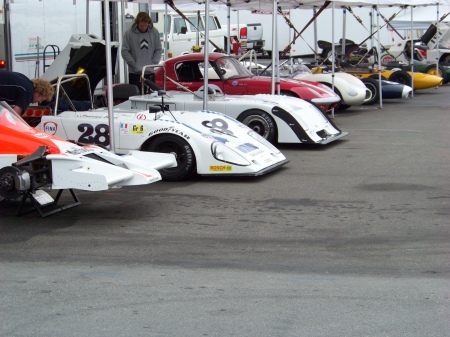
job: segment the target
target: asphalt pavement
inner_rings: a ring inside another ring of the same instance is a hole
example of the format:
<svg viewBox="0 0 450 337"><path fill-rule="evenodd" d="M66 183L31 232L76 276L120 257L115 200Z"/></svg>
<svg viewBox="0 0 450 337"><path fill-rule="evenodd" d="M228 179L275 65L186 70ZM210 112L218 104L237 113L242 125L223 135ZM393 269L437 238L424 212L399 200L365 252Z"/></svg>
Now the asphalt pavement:
<svg viewBox="0 0 450 337"><path fill-rule="evenodd" d="M296 336L428 336L450 336L450 266L450 85L416 92L412 100L385 100L382 110L377 106L354 107L335 114L334 123L349 135L326 146L278 145L291 162L284 167L262 177L230 178L195 177L185 182L159 182L151 185L92 193L77 191L82 205L45 218L32 213L16 218L17 202L0 200L0 336L7 336Z"/></svg>

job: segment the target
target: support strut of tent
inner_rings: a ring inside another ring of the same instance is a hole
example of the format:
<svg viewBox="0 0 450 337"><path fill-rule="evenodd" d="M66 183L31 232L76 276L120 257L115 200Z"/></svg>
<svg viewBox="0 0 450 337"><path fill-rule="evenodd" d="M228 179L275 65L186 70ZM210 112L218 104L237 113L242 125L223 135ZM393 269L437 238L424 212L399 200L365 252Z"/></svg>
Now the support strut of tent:
<svg viewBox="0 0 450 337"><path fill-rule="evenodd" d="M411 52L410 63L412 76L411 77L411 86L413 89L411 93L411 96L413 99L414 95L414 50L413 31L413 11L411 8L411 35L410 33Z"/></svg>
<svg viewBox="0 0 450 337"><path fill-rule="evenodd" d="M291 28L294 32L294 34L299 34L298 36L301 38L312 51L315 56L315 60L316 59L317 53L317 49L315 49L309 45L307 41L304 39L296 28L292 23L292 22L283 11L281 7L278 6L278 13L282 15L290 29L289 32L289 41L291 41ZM313 22L316 23L316 22L317 21Z"/></svg>
<svg viewBox="0 0 450 337"><path fill-rule="evenodd" d="M332 75L331 73L332 81L332 89L334 93L334 89L335 69L336 58L335 49L334 37L335 17L335 3L333 0L332 7L332 35L331 39L332 43ZM331 118L333 118L335 117L335 108L332 109Z"/></svg>
<svg viewBox="0 0 450 337"><path fill-rule="evenodd" d="M342 47L342 53L345 54L346 42L346 20L347 16L346 13L346 9L347 8L343 7L343 27L342 42L343 40Z"/></svg>
<svg viewBox="0 0 450 337"><path fill-rule="evenodd" d="M209 44L205 42L210 40L209 39L209 0L205 0L205 31L204 38L205 36L204 53L204 73L203 96L203 110L207 110L208 108L208 78L209 56Z"/></svg>
<svg viewBox="0 0 450 337"><path fill-rule="evenodd" d="M296 42L297 38L307 29L312 22L315 22L317 17L321 14L323 10L327 8L331 2L332 1L325 1L325 2L320 8L313 16L304 27L301 31L295 34L293 40L286 46L282 52L282 55L284 55L290 50L292 45ZM276 5L275 3L274 7Z"/></svg>
<svg viewBox="0 0 450 337"><path fill-rule="evenodd" d="M439 30L439 2L437 5L437 20L438 20L436 25L437 29L437 34L436 32L437 37L436 52L436 74L440 73L439 72L439 57L440 59L439 52L440 37ZM445 75L446 74L442 74L443 78Z"/></svg>
<svg viewBox="0 0 450 337"><path fill-rule="evenodd" d="M317 41L318 41L317 28L317 20L314 20L314 26L313 24L314 30L314 49L315 53L314 54L315 62L315 66L318 67L318 49L317 51L318 46ZM316 17L317 11L315 7L314 6L313 13L313 17Z"/></svg>
<svg viewBox="0 0 450 337"><path fill-rule="evenodd" d="M377 30L377 54L378 67L379 93L379 99L380 109L384 108L383 107L382 90L382 85L381 64L381 51L380 44L381 46L380 39L380 32L381 28ZM378 1L378 3L376 7L377 13L377 27L380 27L380 23L379 20L380 16L379 9L379 0Z"/></svg>
<svg viewBox="0 0 450 337"><path fill-rule="evenodd" d="M276 65L277 65L276 61L277 47L276 38L277 16L276 5L277 5L275 0L273 1L272 20L272 61L271 61L273 66L272 67L273 70L271 76L271 94L274 95L275 93L276 88L275 81Z"/></svg>
<svg viewBox="0 0 450 337"><path fill-rule="evenodd" d="M114 131L113 101L112 90L112 68L111 45L111 35L109 27L110 27L109 4L109 0L104 0L104 12L105 34L106 70L107 84L108 92L107 90L108 111L109 133L110 147L110 151L115 152Z"/></svg>

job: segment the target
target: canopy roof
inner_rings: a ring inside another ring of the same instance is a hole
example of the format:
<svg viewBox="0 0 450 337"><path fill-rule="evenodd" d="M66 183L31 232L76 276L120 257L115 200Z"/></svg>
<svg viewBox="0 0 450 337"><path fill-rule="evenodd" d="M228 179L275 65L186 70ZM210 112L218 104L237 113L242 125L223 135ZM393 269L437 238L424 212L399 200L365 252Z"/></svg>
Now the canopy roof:
<svg viewBox="0 0 450 337"><path fill-rule="evenodd" d="M344 6L371 6L378 5L382 7L391 6L403 6L440 5L450 5L450 0L329 0L335 3L335 7ZM229 3L232 10L273 10L274 0L209 0L210 8L215 9L224 9ZM300 9L302 8L309 9L322 6L325 2L324 0L277 0L278 6L284 9ZM199 10L205 4L205 0L174 0L175 5L181 10ZM164 9L165 0L109 0L112 1L123 1L126 3L138 3L149 4L153 9L160 10ZM101 0L92 0L95 1L103 1Z"/></svg>
<svg viewBox="0 0 450 337"><path fill-rule="evenodd" d="M439 6L439 15L437 13L437 6L421 6L413 9L413 30L424 30L428 29L431 24L436 22L438 17L439 16L439 18L446 14L450 12L450 6ZM406 14L400 15L390 22L393 27L398 30L411 30L411 13L404 13ZM443 20L443 22L450 22L450 15Z"/></svg>

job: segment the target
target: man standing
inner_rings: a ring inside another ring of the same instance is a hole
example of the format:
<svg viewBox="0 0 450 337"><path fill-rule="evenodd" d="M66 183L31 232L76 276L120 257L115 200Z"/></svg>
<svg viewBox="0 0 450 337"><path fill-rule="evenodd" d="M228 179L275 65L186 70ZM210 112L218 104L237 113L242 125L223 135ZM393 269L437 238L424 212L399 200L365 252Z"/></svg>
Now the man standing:
<svg viewBox="0 0 450 337"><path fill-rule="evenodd" d="M5 101L10 105L14 106L13 108L17 113L22 114L28 107L32 103L41 103L44 101L49 101L53 98L54 90L49 81L39 78L31 80L24 75L20 73L3 70L0 73L0 100Z"/></svg>
<svg viewBox="0 0 450 337"><path fill-rule="evenodd" d="M153 25L150 16L145 12L140 12L137 15L131 28L124 33L122 44L121 53L123 58L128 65L129 75L129 83L137 85L140 92L141 88L141 75L143 66L148 65L157 64L161 61L162 50L159 32ZM154 69L148 67L144 77L154 82L155 80Z"/></svg>

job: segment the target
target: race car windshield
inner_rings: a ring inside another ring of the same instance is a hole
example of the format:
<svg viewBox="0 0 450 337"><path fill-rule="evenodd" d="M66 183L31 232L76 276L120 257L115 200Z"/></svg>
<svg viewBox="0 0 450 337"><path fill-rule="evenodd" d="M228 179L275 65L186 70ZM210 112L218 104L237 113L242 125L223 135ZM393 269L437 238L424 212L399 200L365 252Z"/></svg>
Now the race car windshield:
<svg viewBox="0 0 450 337"><path fill-rule="evenodd" d="M13 129L17 131L26 132L30 131L32 128L5 102L0 102L0 124L5 127Z"/></svg>
<svg viewBox="0 0 450 337"><path fill-rule="evenodd" d="M235 58L229 57L224 57L217 60L216 64L224 80L235 78L242 78L253 77L252 72L248 70L239 63Z"/></svg>

